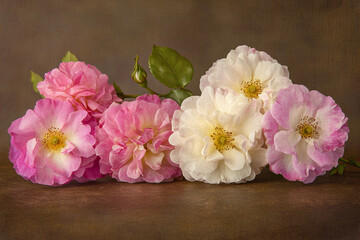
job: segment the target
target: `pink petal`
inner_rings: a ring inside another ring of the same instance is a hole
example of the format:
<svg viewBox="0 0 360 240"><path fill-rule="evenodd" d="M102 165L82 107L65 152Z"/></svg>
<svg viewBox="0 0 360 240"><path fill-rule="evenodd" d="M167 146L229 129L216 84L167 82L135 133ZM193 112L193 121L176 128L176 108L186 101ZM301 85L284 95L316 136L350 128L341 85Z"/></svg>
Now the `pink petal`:
<svg viewBox="0 0 360 240"><path fill-rule="evenodd" d="M23 132L32 132L37 135L39 136L44 134L46 131L48 127L46 127L46 123L44 124L43 120L32 110L28 110L25 115L21 120L18 126L18 129L11 129L16 133L23 134Z"/></svg>
<svg viewBox="0 0 360 240"><path fill-rule="evenodd" d="M79 177L75 177L75 180L82 183L84 182L93 181L98 179L102 177L103 177L100 173L99 159L96 159L93 163L92 167L90 167L86 168L83 174Z"/></svg>
<svg viewBox="0 0 360 240"><path fill-rule="evenodd" d="M136 179L143 175L143 167L141 161L141 160L145 154L146 150L135 150L133 154L133 160L129 165L127 171L127 175L131 178Z"/></svg>
<svg viewBox="0 0 360 240"><path fill-rule="evenodd" d="M287 154L295 154L296 150L296 146L300 140L302 136L293 130L288 130L286 131L280 131L277 133L276 134L274 138L274 145L276 150Z"/></svg>
<svg viewBox="0 0 360 240"><path fill-rule="evenodd" d="M324 167L328 170L338 165L338 159L342 157L344 152L344 148L338 148L334 151L328 151L322 152L319 148L318 150L315 146L309 145L308 145L307 149L307 153L312 160L314 160L319 166Z"/></svg>
<svg viewBox="0 0 360 240"><path fill-rule="evenodd" d="M61 151L61 153L63 153L67 154L74 150L75 148L75 147L71 142L67 141L66 140L66 144L65 146Z"/></svg>
<svg viewBox="0 0 360 240"><path fill-rule="evenodd" d="M135 179L128 176L127 172L129 165L125 165L124 167L120 168L118 172L115 172L111 175L119 181L127 182L130 183L134 183L143 181L142 177L137 178Z"/></svg>
<svg viewBox="0 0 360 240"><path fill-rule="evenodd" d="M264 116L263 125L263 131L266 138L266 141L268 145L274 147L274 137L275 135L278 131L279 126L275 119L272 117L271 112L272 111L267 111Z"/></svg>
<svg viewBox="0 0 360 240"><path fill-rule="evenodd" d="M69 178L73 172L77 170L80 166L81 162L81 157L70 155L72 154L66 154L55 152L46 157L46 164L49 169L55 173L56 173L65 177Z"/></svg>
<svg viewBox="0 0 360 240"><path fill-rule="evenodd" d="M140 138L136 141L138 145L143 145L149 141L153 138L155 134L152 128L145 128L143 131L143 132Z"/></svg>
<svg viewBox="0 0 360 240"><path fill-rule="evenodd" d="M164 99L161 104L161 109L168 113L171 117L175 111L179 109L180 109L180 107L174 100L170 99Z"/></svg>
<svg viewBox="0 0 360 240"><path fill-rule="evenodd" d="M144 94L144 95L137 97L136 100L140 100L151 103L156 103L154 104L160 105L161 103L161 99L156 95L152 95Z"/></svg>
<svg viewBox="0 0 360 240"><path fill-rule="evenodd" d="M81 122L87 117L87 112L82 110L80 111L73 112L69 115L68 119L61 129L64 133L68 140L74 147L73 154L84 157L89 157L95 154L95 151L93 147L96 141L93 135L90 134L91 130L90 125L85 125Z"/></svg>
<svg viewBox="0 0 360 240"><path fill-rule="evenodd" d="M155 170L159 170L161 167L162 162L165 155L165 154L161 152L162 153L154 154L150 152L147 152L144 157L145 162L151 169Z"/></svg>
<svg viewBox="0 0 360 240"><path fill-rule="evenodd" d="M159 183L163 181L164 180L164 176L156 171L151 169L150 169L144 172L144 179L146 182L155 183Z"/></svg>
<svg viewBox="0 0 360 240"><path fill-rule="evenodd" d="M58 128L62 128L63 125L67 120L69 116L74 110L74 109L71 104L65 101L54 100L48 99L42 99L38 101L37 102L34 111L39 117L43 122L46 128L54 127Z"/></svg>
<svg viewBox="0 0 360 240"><path fill-rule="evenodd" d="M295 181L299 179L298 173L294 166L293 161L293 156L289 154L285 154L277 151L271 147L269 147L267 151L267 152L266 156L269 163L270 169L274 173L283 175L285 179L289 180L290 181Z"/></svg>
<svg viewBox="0 0 360 240"><path fill-rule="evenodd" d="M37 140L34 138L30 140L26 143L26 156L24 162L25 163L27 167L32 168L34 166L34 162L37 152L38 148L37 150L38 146L39 148Z"/></svg>
<svg viewBox="0 0 360 240"><path fill-rule="evenodd" d="M344 124L341 128L341 129L337 131L332 133L330 136L325 134L324 133L324 137L321 137L318 142L320 148L324 151L333 151L344 146L345 143L348 139L349 128L348 128L347 124Z"/></svg>
<svg viewBox="0 0 360 240"><path fill-rule="evenodd" d="M111 173L111 165L109 162L109 154L112 149L111 148L112 143L110 139L107 139L102 141L96 146L95 150L96 154L96 155L100 156L100 163L99 161L100 168L100 172L103 174Z"/></svg>
<svg viewBox="0 0 360 240"><path fill-rule="evenodd" d="M296 154L292 156L294 156L294 160L293 164L297 171L299 176L299 180L302 181L308 177L312 171L316 171L319 167L319 165L311 159L307 152L307 143L303 140L302 139L296 147Z"/></svg>
<svg viewBox="0 0 360 240"><path fill-rule="evenodd" d="M113 169L118 169L122 167L131 159L133 152L133 147L129 146L130 147L127 147L118 152L114 151L111 151L109 157L109 162L111 165Z"/></svg>
<svg viewBox="0 0 360 240"><path fill-rule="evenodd" d="M309 92L307 88L305 87L306 86L293 84L289 87L285 89L283 89L278 92L278 96L271 110L271 113L273 117L278 123L281 126L287 129L291 128L290 127L289 115L291 110L296 104L305 102L307 98Z"/></svg>

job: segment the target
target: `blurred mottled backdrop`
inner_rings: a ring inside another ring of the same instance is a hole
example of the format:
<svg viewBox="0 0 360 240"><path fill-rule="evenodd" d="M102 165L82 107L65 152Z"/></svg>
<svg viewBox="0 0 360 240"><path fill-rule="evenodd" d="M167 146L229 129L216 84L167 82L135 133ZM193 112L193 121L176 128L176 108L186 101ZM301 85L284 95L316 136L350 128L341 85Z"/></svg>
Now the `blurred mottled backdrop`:
<svg viewBox="0 0 360 240"><path fill-rule="evenodd" d="M280 1L258 0L254 1L220 0L216 1L188 0L130 0L126 1L108 0L89 1L57 0L0 0L0 59L1 99L0 114L1 150L5 152L9 145L7 130L12 120L22 116L28 108L32 108L39 97L32 89L29 79L31 70L42 75L56 67L67 50L71 50L79 59L96 66L104 73L108 74L110 82L116 81L127 94L145 92L131 81L130 74L134 63L133 58L139 53L141 64L146 66L153 44L172 47L191 61L196 69L190 87L194 93L199 94L199 79L216 59L225 57L229 51L239 45L245 44L267 52L281 63L289 67L290 76L294 83L304 84L310 89L315 89L334 98L349 118L350 138L346 147L345 156L356 155L360 157L360 15L360 1L340 1L335 0L299 1L286 0ZM161 92L166 90L151 78L149 86Z"/></svg>

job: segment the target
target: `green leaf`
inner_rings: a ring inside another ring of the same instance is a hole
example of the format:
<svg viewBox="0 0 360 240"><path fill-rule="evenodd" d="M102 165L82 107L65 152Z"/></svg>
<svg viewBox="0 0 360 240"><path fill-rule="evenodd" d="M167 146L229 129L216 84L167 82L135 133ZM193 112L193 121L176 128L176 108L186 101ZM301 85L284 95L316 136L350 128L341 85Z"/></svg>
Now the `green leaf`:
<svg viewBox="0 0 360 240"><path fill-rule="evenodd" d="M194 95L190 91L186 89L179 88L177 89L172 89L168 94L164 95L164 97L169 98L175 100L180 106L183 101L184 100L189 97Z"/></svg>
<svg viewBox="0 0 360 240"><path fill-rule="evenodd" d="M342 164L338 166L338 171L339 175L342 175L344 171L345 165Z"/></svg>
<svg viewBox="0 0 360 240"><path fill-rule="evenodd" d="M151 56L150 56L148 61L150 70L153 76L159 81L163 84L171 88L182 88L186 86L192 79L194 70L192 65L190 61L181 55L171 48L155 46L154 44Z"/></svg>
<svg viewBox="0 0 360 240"><path fill-rule="evenodd" d="M125 96L120 87L114 82L113 85L114 88L116 93L119 98L124 99L125 97Z"/></svg>
<svg viewBox="0 0 360 240"><path fill-rule="evenodd" d="M33 88L35 92L39 93L39 91L37 87L38 82L43 81L42 77L41 76L37 74L32 71L30 71L31 75L31 79L30 81L32 82Z"/></svg>
<svg viewBox="0 0 360 240"><path fill-rule="evenodd" d="M67 51L66 55L62 58L62 62L74 62L78 61L78 60L74 54L69 51Z"/></svg>
<svg viewBox="0 0 360 240"><path fill-rule="evenodd" d="M338 170L336 170L338 169L334 167L330 172L330 175L332 175L336 174Z"/></svg>

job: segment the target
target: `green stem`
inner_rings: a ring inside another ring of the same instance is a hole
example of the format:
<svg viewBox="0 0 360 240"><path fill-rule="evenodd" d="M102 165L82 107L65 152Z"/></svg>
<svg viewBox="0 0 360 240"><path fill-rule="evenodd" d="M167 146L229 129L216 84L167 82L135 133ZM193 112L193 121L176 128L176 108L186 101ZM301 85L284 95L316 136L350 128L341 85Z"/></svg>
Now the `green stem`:
<svg viewBox="0 0 360 240"><path fill-rule="evenodd" d="M354 167L359 167L360 169L360 163L357 162L353 160L349 160L342 158L340 158L339 161L343 162L349 165L356 166Z"/></svg>
<svg viewBox="0 0 360 240"><path fill-rule="evenodd" d="M160 94L154 91L147 86L142 87L145 88L149 93L153 94L160 95Z"/></svg>

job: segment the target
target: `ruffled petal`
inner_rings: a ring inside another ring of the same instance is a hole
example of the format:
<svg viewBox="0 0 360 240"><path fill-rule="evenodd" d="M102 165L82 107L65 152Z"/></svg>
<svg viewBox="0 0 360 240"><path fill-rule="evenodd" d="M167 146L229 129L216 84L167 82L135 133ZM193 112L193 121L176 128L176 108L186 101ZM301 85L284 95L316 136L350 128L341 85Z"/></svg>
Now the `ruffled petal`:
<svg viewBox="0 0 360 240"><path fill-rule="evenodd" d="M323 152L319 149L318 149L313 145L308 145L307 149L307 153L312 160L316 162L319 166L324 167L328 170L329 170L333 167L337 166L338 162L338 159L342 157L344 152L344 148L338 148L334 151L327 151Z"/></svg>

